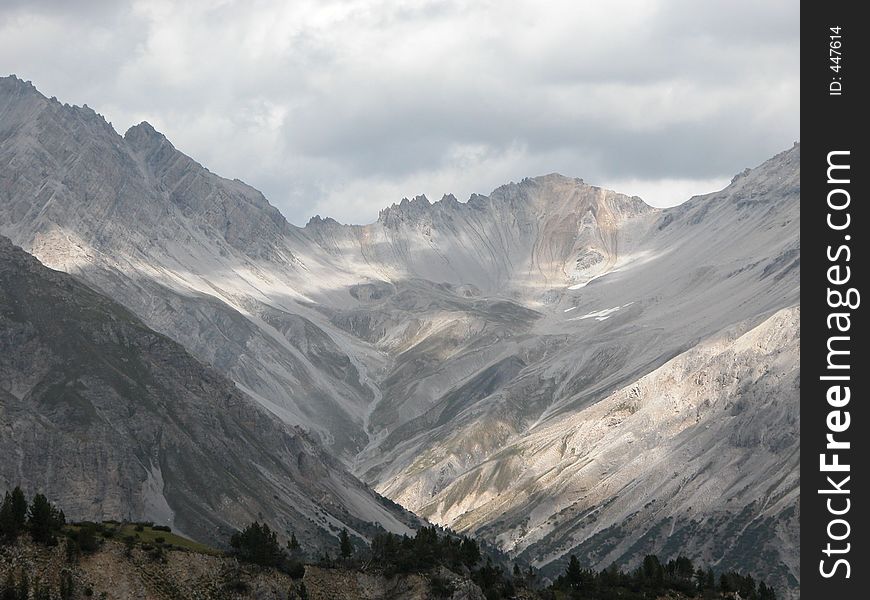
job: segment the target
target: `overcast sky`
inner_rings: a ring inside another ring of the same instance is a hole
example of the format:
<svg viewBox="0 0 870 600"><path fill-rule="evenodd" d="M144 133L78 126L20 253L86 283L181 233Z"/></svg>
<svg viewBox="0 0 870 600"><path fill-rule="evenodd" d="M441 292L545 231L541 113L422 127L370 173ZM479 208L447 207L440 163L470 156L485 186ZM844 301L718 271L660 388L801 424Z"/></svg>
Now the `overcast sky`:
<svg viewBox="0 0 870 600"><path fill-rule="evenodd" d="M557 172L642 197L653 205L670 205L724 186L734 173L762 161L799 139L799 0L739 0L708 2L693 0L421 1L151 0L0 0L0 75L14 73L65 103L87 104L105 116L119 132L147 119L181 150L222 176L241 179L257 188L293 222L302 225L315 213L353 223L373 222L380 207L424 192L432 201L452 192L461 200L527 176Z"/></svg>

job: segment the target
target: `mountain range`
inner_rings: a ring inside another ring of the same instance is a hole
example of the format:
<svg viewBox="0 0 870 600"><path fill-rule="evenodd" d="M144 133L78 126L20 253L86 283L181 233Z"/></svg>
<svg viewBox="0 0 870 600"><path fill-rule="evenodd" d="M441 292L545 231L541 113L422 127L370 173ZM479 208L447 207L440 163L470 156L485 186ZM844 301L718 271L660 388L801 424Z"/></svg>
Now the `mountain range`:
<svg viewBox="0 0 870 600"><path fill-rule="evenodd" d="M46 98L26 81L0 78L0 232L50 268L71 274L43 273L30 296L5 292L4 316L15 314L35 352L65 365L71 397L80 398L76 353L58 345L56 331L81 337L81 326L59 317L34 330L44 311L20 313L6 305L36 307L45 278L78 291L60 294L51 315L84 313L101 323L123 313L124 326L164 345L158 353L135 342L137 364L177 393L185 419L171 424L175 392L166 393L136 419L153 423L149 439L119 428L89 446L133 453L122 497L82 475L65 483L82 515L106 514L125 505L147 517L169 509L192 534L204 535L243 517L228 507L216 523L197 515L222 505L216 496L191 505L175 487L187 466L166 463L168 450L152 437L160 430L222 485L239 477L238 498L257 494L289 529L302 513L315 530L362 522L383 520L393 530L411 525L410 515L368 490L355 479L427 520L481 537L547 572L561 569L569 553L582 554L593 568L635 563L648 553L686 553L712 567L747 570L793 592L798 586L799 495L800 145L737 175L726 189L666 209L559 174L528 178L461 202L449 195L434 203L422 196L385 207L372 225L345 225L317 215L302 228L289 223L255 188L217 176L181 152L146 122L133 127L122 137L95 111ZM0 392L32 430L61 405L49 401L63 371L3 364ZM325 492L320 482L281 467L299 447L329 476L347 483ZM40 270L7 243L3 262L25 264L2 283L11 290ZM208 423L239 404L267 426L236 419L226 435ZM212 455L193 456L218 442L247 463L214 465ZM114 390L117 407L135 403L109 381L118 367L107 358L101 381ZM192 377L212 381L218 390L186 395ZM310 507L332 493L338 508L326 515ZM29 481L33 487L54 485L42 468ZM5 468L0 475L8 486L25 474ZM5 426L0 445L23 445ZM11 356L19 338L6 336L2 353ZM164 354L184 356L167 372ZM107 308L99 316L84 310L91 303ZM123 353L100 346L95 355ZM98 411L103 427L115 422ZM26 448L37 459L44 448ZM254 462L265 451L269 464Z"/></svg>

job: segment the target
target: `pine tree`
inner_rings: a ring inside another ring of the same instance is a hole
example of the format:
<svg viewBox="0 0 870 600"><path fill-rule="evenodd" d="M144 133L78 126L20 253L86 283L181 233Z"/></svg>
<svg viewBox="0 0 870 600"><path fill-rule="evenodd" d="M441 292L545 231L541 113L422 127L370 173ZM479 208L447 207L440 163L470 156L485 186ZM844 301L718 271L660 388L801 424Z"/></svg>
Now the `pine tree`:
<svg viewBox="0 0 870 600"><path fill-rule="evenodd" d="M730 579L726 573L722 573L720 576L719 587L720 590L723 594L731 592L736 590L732 590L732 586L730 584Z"/></svg>
<svg viewBox="0 0 870 600"><path fill-rule="evenodd" d="M678 556L674 563L675 568L674 573L676 576L684 580L690 580L694 572L694 567L692 561L688 558L684 556Z"/></svg>
<svg viewBox="0 0 870 600"><path fill-rule="evenodd" d="M13 522L17 532L21 532L24 528L26 522L28 507L26 499L23 492L19 486L15 486L11 495L12 513Z"/></svg>
<svg viewBox="0 0 870 600"><path fill-rule="evenodd" d="M11 497L10 493L6 491L2 504L0 507L0 540L5 541L11 541L17 534L15 531Z"/></svg>
<svg viewBox="0 0 870 600"><path fill-rule="evenodd" d="M291 537L287 544L288 549L292 552L296 552L300 550L301 546L296 537L295 533L291 533Z"/></svg>
<svg viewBox="0 0 870 600"><path fill-rule="evenodd" d="M343 528L339 535L340 547L340 551L341 557L346 559L351 557L353 553L353 546L352 544L346 528Z"/></svg>
<svg viewBox="0 0 870 600"><path fill-rule="evenodd" d="M460 545L460 552L462 563L469 568L473 568L482 559L478 542L472 538L464 537Z"/></svg>
<svg viewBox="0 0 870 600"><path fill-rule="evenodd" d="M570 557L569 564L566 570L565 579L568 585L573 589L580 589L582 585L583 577L582 569L576 555L572 554Z"/></svg>
<svg viewBox="0 0 870 600"><path fill-rule="evenodd" d="M652 583L654 587L658 587L663 583L664 571L657 556L653 555L648 555L644 557L643 566L643 574L645 579Z"/></svg>
<svg viewBox="0 0 870 600"><path fill-rule="evenodd" d="M707 588L707 574L705 570L699 566L696 571L694 576L696 584L696 588L698 592L704 592Z"/></svg>
<svg viewBox="0 0 870 600"><path fill-rule="evenodd" d="M35 542L50 545L56 544L56 533L63 527L65 520L64 514L51 505L43 494L36 494L31 504L28 516L28 524L32 538Z"/></svg>
<svg viewBox="0 0 870 600"><path fill-rule="evenodd" d="M240 560L266 566L278 566L284 561L285 555L277 540L277 534L271 530L267 524L261 524L255 521L240 532L233 534L230 541L231 547L235 549Z"/></svg>
<svg viewBox="0 0 870 600"><path fill-rule="evenodd" d="M756 584L751 575L747 575L741 582L738 590L742 598L753 600L757 598Z"/></svg>
<svg viewBox="0 0 870 600"><path fill-rule="evenodd" d="M758 596L759 600L776 600L776 595L773 588L768 586L764 582L760 582L758 589Z"/></svg>
<svg viewBox="0 0 870 600"><path fill-rule="evenodd" d="M441 558L441 550L439 542L439 537L436 528L433 526L418 529L412 545L412 551L414 555L414 561L418 564L413 568L421 568L425 569L433 566L439 562Z"/></svg>
<svg viewBox="0 0 870 600"><path fill-rule="evenodd" d="M7 491L4 496L3 502L0 506L0 538L9 541L15 539L23 530L26 522L28 506L26 499L20 487L16 486L11 493Z"/></svg>

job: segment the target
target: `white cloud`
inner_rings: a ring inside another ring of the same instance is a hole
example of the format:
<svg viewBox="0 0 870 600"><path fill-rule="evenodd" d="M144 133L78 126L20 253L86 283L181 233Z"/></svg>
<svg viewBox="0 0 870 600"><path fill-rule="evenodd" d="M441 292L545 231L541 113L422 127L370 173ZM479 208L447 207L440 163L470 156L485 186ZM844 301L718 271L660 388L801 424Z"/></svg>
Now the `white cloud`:
<svg viewBox="0 0 870 600"><path fill-rule="evenodd" d="M676 179L672 178L652 179L636 179L603 181L600 186L617 190L627 195L640 196L646 203L656 207L667 207L679 204L694 196L706 194L719 190L728 185L730 180L726 177L721 178L699 179Z"/></svg>
<svg viewBox="0 0 870 600"><path fill-rule="evenodd" d="M65 102L90 104L122 130L141 120L149 120L182 150L223 176L238 177L261 189L293 222L301 223L316 212L346 221L371 221L382 207L404 196L485 193L501 183L552 171L634 189L620 189L661 203L681 194L699 193L786 147L799 136L799 4L797 0L738 1L733 3L700 3L681 0L594 2L464 1L153 1L75 3L40 0L0 6L0 72L15 73Z"/></svg>

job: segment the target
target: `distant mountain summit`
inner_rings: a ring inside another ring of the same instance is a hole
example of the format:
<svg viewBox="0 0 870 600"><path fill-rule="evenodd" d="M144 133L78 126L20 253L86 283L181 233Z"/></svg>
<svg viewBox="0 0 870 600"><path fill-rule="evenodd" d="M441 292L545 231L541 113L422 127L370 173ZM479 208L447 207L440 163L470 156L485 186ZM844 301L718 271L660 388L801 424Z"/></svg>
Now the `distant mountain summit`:
<svg viewBox="0 0 870 600"><path fill-rule="evenodd" d="M649 552L667 556L684 550L711 566L754 572L781 588L798 586L799 422L800 145L740 175L726 188L665 210L648 207L642 200L554 174L520 180L462 202L449 195L434 203L422 196L392 204L369 225L343 225L328 217L315 217L303 228L288 223L256 190L238 181L220 178L180 152L145 123L120 136L93 111L52 102L19 80L6 78L0 89L0 231L49 266L74 274L235 382L237 388L285 422L308 430L351 470L382 493L435 522L480 535L546 570L558 571L571 551L587 556L597 568L636 562Z"/></svg>

